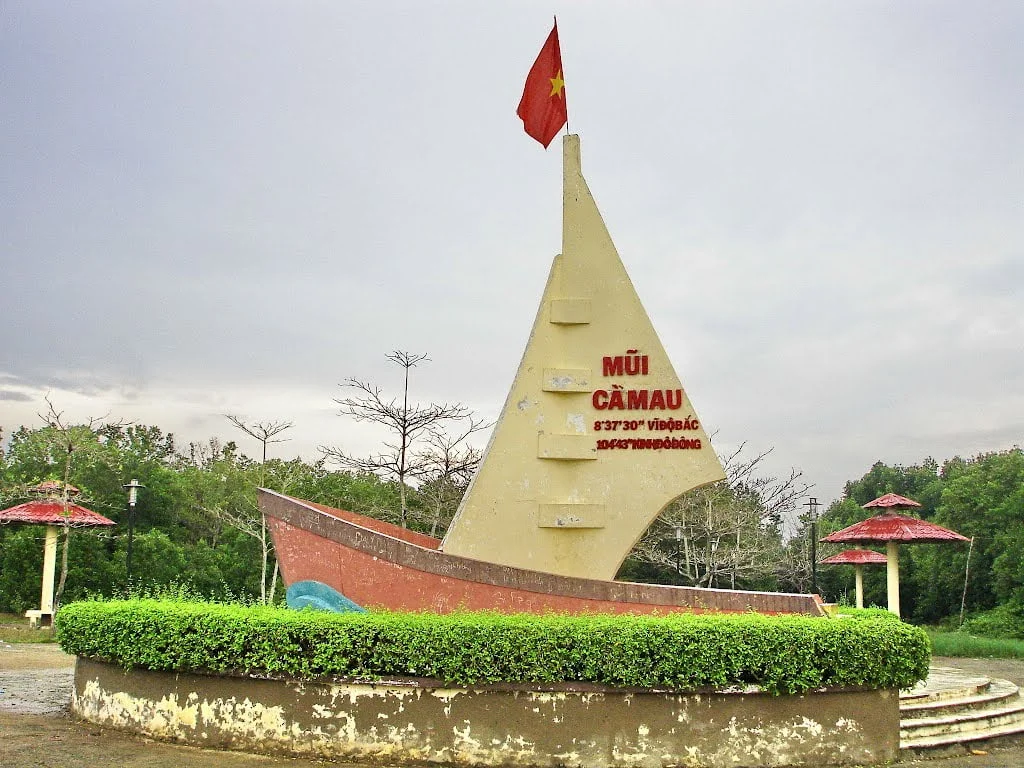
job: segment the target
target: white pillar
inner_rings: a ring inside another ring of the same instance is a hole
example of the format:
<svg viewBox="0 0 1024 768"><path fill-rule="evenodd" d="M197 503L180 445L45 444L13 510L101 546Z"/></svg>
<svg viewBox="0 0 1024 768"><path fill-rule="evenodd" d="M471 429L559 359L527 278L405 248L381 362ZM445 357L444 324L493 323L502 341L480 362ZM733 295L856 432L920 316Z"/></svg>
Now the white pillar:
<svg viewBox="0 0 1024 768"><path fill-rule="evenodd" d="M40 609L43 614L52 614L53 612L56 560L58 537L58 527L50 525L46 529L46 535L44 547L44 560Z"/></svg>
<svg viewBox="0 0 1024 768"><path fill-rule="evenodd" d="M856 600L856 608L864 608L863 591L863 566L860 564L855 564L855 578Z"/></svg>
<svg viewBox="0 0 1024 768"><path fill-rule="evenodd" d="M887 544L887 586L888 610L900 617L899 569L898 542L890 541Z"/></svg>

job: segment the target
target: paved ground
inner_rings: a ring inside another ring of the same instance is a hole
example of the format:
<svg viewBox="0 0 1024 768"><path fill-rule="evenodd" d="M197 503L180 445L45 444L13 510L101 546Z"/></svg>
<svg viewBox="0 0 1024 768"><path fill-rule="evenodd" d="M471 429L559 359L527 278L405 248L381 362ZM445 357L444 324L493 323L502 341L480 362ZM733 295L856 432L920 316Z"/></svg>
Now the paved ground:
<svg viewBox="0 0 1024 768"><path fill-rule="evenodd" d="M203 750L160 743L73 720L67 713L67 704L70 700L73 660L53 644L5 644L0 641L0 767L5 768L219 768L309 768L328 765L324 762ZM902 768L1024 768L1024 742L983 748L984 754L961 754L937 759L905 761L899 764ZM1024 687L1024 661L1005 660L935 658L935 666L957 667L970 673L1008 679Z"/></svg>
<svg viewBox="0 0 1024 768"><path fill-rule="evenodd" d="M955 754L929 759L918 759L899 762L900 767L931 768L1024 768L1024 739L1010 739L1003 742L974 748L979 754L974 754L963 748L958 748ZM1024 688L1024 661L1001 659L978 659L943 657L933 657L932 666L958 668L969 674L993 678L1006 679Z"/></svg>

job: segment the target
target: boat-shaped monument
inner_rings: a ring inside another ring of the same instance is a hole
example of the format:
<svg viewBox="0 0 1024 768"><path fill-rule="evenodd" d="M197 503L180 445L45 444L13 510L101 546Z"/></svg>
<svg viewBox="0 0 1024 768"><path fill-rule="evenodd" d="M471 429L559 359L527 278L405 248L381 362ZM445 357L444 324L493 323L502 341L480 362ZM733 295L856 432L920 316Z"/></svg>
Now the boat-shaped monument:
<svg viewBox="0 0 1024 768"><path fill-rule="evenodd" d="M582 173L579 136L563 136L563 252L555 256L526 348L481 463L443 539L434 538L374 519L261 489L260 505L269 525L290 603L340 610L376 607L396 610L538 612L744 612L823 614L818 595L665 586L614 581L614 576L632 548L665 507L686 491L726 478L722 465L629 277Z"/></svg>

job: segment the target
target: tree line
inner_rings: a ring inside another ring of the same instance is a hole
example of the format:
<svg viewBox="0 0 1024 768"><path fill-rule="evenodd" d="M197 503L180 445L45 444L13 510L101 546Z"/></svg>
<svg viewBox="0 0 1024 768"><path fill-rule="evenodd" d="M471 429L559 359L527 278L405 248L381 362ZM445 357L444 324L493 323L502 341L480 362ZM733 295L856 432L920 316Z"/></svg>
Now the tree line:
<svg viewBox="0 0 1024 768"><path fill-rule="evenodd" d="M401 399L387 400L376 387L350 379L355 396L337 400L345 414L390 424L392 437L381 453L364 459L330 448L317 460L268 458L267 446L282 441L291 423L230 421L259 450L256 459L244 454L235 441L215 438L183 445L156 426L91 421L69 426L52 406L41 428L18 428L5 443L0 434L0 505L5 508L29 499L31 486L47 479L75 486L83 493L76 501L115 521L114 528L64 530L60 597L66 601L92 594L115 595L137 586L181 584L210 597L269 602L282 599L271 542L256 500L257 487L364 514L442 538L480 459L466 439L486 426L460 406L409 405L407 389ZM813 522L819 538L869 516L861 505L889 491L911 497L923 505L914 513L973 538L971 544L905 546L900 554L903 616L918 623L938 623L997 608L1024 619L1024 452L1016 449L938 462L930 458L910 467L877 463L861 478L847 483L842 497ZM769 452L751 453L743 446L723 458L728 479L686 493L665 508L634 548L618 573L619 579L722 588L809 592L814 580L826 601L852 602L854 572L846 566L811 566L810 513L801 513L811 487L798 471L776 477L763 470ZM44 531L41 526L0 525L0 610L18 613L38 605ZM884 567L865 571L866 603L885 605ZM131 571L129 579L127 483L131 478L145 486L134 511ZM816 549L819 561L840 549L823 544ZM405 373L422 358L397 357Z"/></svg>
<svg viewBox="0 0 1024 768"><path fill-rule="evenodd" d="M124 484L134 477L144 486L134 511L132 580L139 585L186 583L195 591L219 599L280 600L282 590L273 588L274 554L267 549L255 489L265 487L297 497L399 523L402 495L396 483L368 472L358 473L330 469L324 460L249 458L233 440L212 439L179 446L172 435L154 425L80 425L72 427L75 449L69 472L65 475L68 451L55 426L17 429L0 452L0 509L32 499L31 487L45 480L65 481L82 491L74 501L115 521L113 528L80 528L70 531L65 602L91 594L113 595L128 590L127 556L129 511ZM38 605L45 530L40 525L0 525L0 611L19 613ZM446 525L457 492L443 494L449 503L439 505L436 484L428 480L416 488L406 487L409 525L426 532ZM446 482L457 489L459 478L447 477Z"/></svg>
<svg viewBox="0 0 1024 768"><path fill-rule="evenodd" d="M901 609L905 618L916 623L935 624L946 622L959 625L961 617L995 609L1016 617L1019 627L1024 630L1024 452L1020 448L984 453L968 458L955 457L940 463L931 457L911 466L876 464L858 480L847 482L842 499L831 504L818 523L821 536L868 517L861 505L890 491L918 501L922 506L911 514L951 529L973 540L967 543L901 545L900 556ZM853 571L847 566L826 566L819 569L819 586L830 599L840 599L853 594ZM865 575L865 603L885 606L885 568L866 568ZM819 550L823 558L835 553L841 548L825 544Z"/></svg>

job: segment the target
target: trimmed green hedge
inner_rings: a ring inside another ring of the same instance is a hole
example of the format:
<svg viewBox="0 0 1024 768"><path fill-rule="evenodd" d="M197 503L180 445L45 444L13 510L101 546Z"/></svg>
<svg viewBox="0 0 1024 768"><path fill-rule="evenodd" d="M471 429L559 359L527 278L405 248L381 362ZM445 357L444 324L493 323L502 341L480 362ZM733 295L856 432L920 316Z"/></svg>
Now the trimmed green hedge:
<svg viewBox="0 0 1024 768"><path fill-rule="evenodd" d="M391 613L335 614L303 610L146 600L73 603L62 608L57 619L57 639L66 652L131 668L314 678L331 677L370 680L391 676L434 678L451 684L587 682L615 686L685 690L755 684L772 693L794 693L825 686L909 687L927 675L930 653L927 635L917 627L884 618L849 621L791 616L674 614L665 616L559 615L460 613L445 615Z"/></svg>
<svg viewBox="0 0 1024 768"><path fill-rule="evenodd" d="M845 619L864 620L887 620L895 622L901 622L900 618L886 609L877 607L867 608L841 607L838 611L838 616Z"/></svg>

